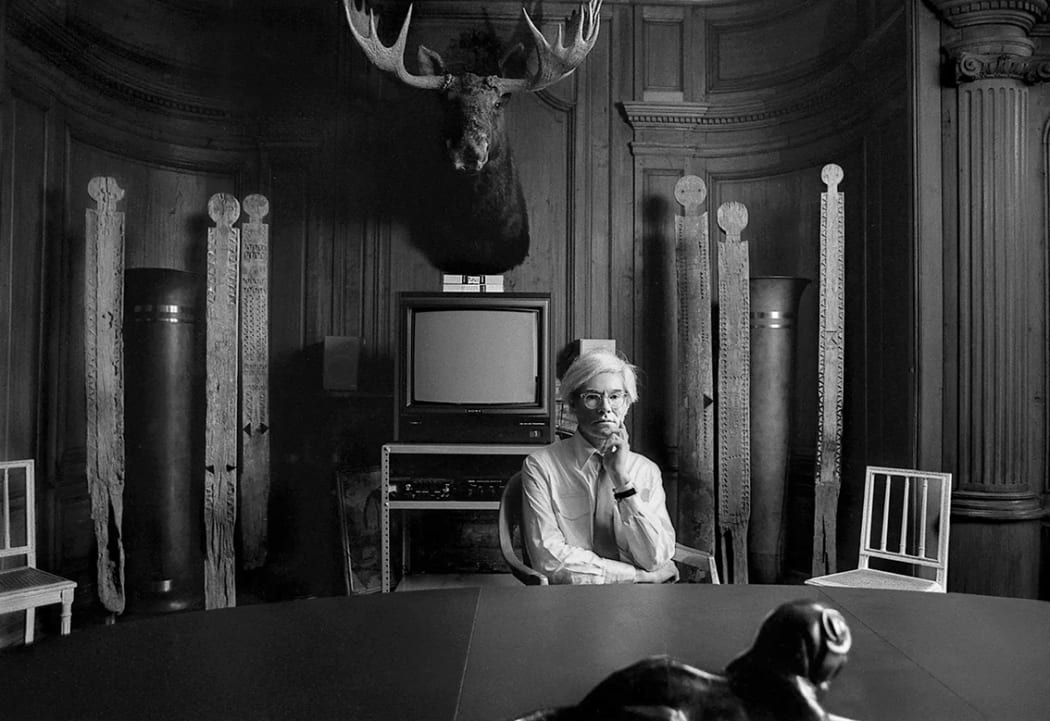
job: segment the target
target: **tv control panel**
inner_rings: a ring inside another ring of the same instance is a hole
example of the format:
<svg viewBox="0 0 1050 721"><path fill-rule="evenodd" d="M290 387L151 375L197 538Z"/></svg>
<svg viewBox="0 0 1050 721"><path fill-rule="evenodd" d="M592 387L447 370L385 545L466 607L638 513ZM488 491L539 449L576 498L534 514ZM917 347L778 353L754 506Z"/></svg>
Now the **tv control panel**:
<svg viewBox="0 0 1050 721"><path fill-rule="evenodd" d="M553 438L553 414L521 415L479 413L443 414L404 411L397 415L395 430L399 440L408 443L446 443L530 444L543 445L551 443Z"/></svg>
<svg viewBox="0 0 1050 721"><path fill-rule="evenodd" d="M458 479L427 477L401 477L390 478L387 497L391 500L488 500L499 501L506 482L506 478L478 478Z"/></svg>

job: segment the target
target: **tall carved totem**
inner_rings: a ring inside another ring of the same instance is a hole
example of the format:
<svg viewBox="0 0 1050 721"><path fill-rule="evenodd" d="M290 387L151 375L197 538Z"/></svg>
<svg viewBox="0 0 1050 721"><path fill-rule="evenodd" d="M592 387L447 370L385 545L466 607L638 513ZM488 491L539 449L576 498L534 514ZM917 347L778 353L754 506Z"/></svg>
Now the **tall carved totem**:
<svg viewBox="0 0 1050 721"><path fill-rule="evenodd" d="M1041 159L1031 157L1039 124L1029 113L1030 92L1046 93L1050 77L1050 58L1038 56L1032 32L1036 22L1046 19L1048 0L1020 0L989 3L975 0L929 0L940 18L945 92L943 98L945 217L945 309L944 462L955 475L948 590L1033 597L1038 594L1047 425L1043 397L1046 391L1046 294L1044 232L1036 224Z"/></svg>

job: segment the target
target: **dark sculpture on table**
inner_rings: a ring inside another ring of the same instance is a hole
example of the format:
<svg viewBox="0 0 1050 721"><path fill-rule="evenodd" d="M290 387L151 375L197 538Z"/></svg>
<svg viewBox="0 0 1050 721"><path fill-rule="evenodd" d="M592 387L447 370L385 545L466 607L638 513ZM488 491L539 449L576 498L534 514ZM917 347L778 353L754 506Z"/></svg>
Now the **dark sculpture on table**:
<svg viewBox="0 0 1050 721"><path fill-rule="evenodd" d="M811 601L796 601L779 606L764 621L751 648L732 661L721 675L706 672L666 656L650 657L607 676L577 706L536 711L516 721L637 721L646 720L685 721L824 721L837 718L824 711L819 698L846 661L851 644L851 633L840 612Z"/></svg>

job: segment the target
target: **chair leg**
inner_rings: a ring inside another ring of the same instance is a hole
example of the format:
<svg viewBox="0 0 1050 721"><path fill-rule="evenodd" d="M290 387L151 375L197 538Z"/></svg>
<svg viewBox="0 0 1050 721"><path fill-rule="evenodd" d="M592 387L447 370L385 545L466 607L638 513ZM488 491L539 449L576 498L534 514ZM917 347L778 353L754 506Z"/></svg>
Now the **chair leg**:
<svg viewBox="0 0 1050 721"><path fill-rule="evenodd" d="M71 621L73 597L73 591L69 590L62 593L61 633L61 635L68 635L71 630Z"/></svg>
<svg viewBox="0 0 1050 721"><path fill-rule="evenodd" d="M34 640L35 624L35 608L28 608L25 612L25 622L24 641L26 645L32 644Z"/></svg>

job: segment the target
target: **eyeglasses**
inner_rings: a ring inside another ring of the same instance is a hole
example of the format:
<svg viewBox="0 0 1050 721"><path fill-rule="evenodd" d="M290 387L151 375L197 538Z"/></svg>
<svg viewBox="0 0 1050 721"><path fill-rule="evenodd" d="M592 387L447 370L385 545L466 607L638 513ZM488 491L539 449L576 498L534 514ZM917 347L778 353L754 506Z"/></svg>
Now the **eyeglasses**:
<svg viewBox="0 0 1050 721"><path fill-rule="evenodd" d="M595 410L602 406L603 399L607 400L610 407L614 410L619 410L626 405L628 401L628 397L626 393L622 391L614 391L607 393L592 391L577 392L577 396L582 402L585 408L591 410Z"/></svg>

